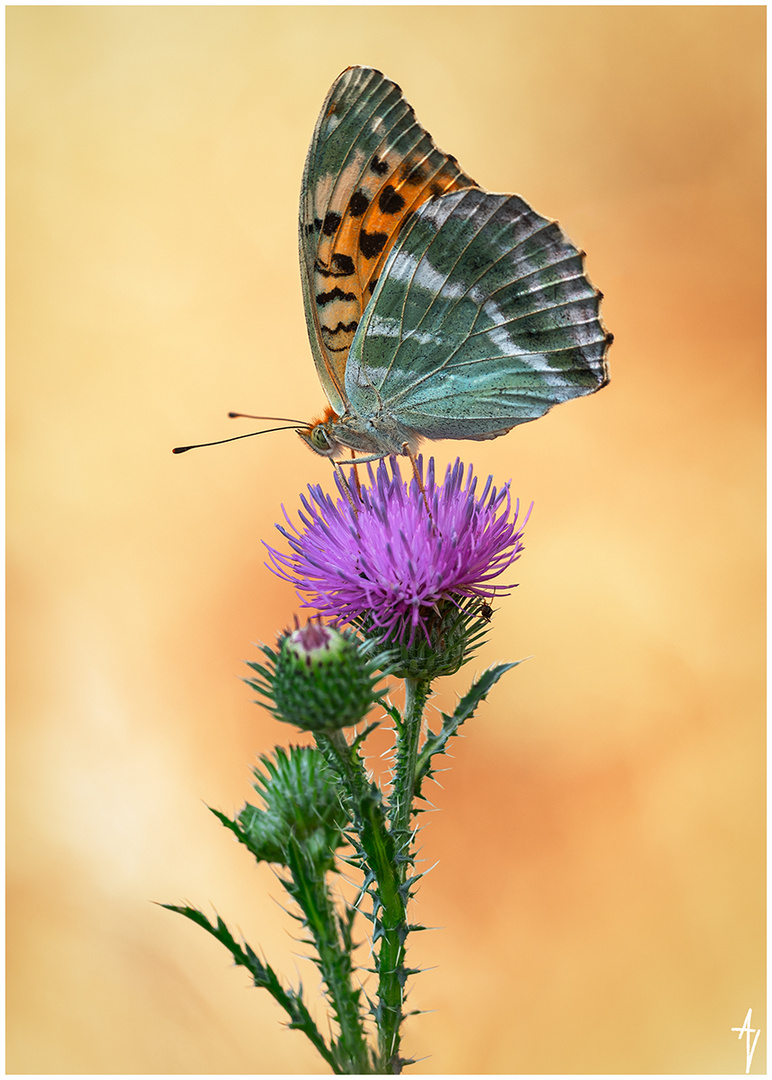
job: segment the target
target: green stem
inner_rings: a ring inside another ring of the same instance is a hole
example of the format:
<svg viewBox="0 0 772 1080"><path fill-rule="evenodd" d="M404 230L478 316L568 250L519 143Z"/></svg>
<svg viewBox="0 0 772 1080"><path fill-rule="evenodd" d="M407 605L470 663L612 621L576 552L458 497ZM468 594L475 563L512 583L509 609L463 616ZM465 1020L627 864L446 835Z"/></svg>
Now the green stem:
<svg viewBox="0 0 772 1080"><path fill-rule="evenodd" d="M333 732L329 736L317 735L317 742L328 760L345 782L351 798L355 831L359 838L366 876L375 881L376 890L367 889L373 901L373 944L377 948L376 965L379 980L376 1016L378 1028L378 1072L400 1073L402 1064L399 1053L404 980L406 976L404 965L404 944L407 931L405 890L393 837L388 830L380 790L367 779L362 760L356 750L349 746L342 732Z"/></svg>
<svg viewBox="0 0 772 1080"><path fill-rule="evenodd" d="M371 1068L360 1008L360 990L352 988L352 958L341 937L337 915L324 875L293 838L288 849L288 865L293 881L284 883L305 915L307 925L313 936L315 947L319 957L319 965L340 1030L340 1037L334 1049L338 1067L336 1072L362 1074L371 1072Z"/></svg>
<svg viewBox="0 0 772 1080"><path fill-rule="evenodd" d="M407 905L410 894L408 872L413 863L412 844L412 821L417 769L418 751L424 706L429 694L430 684L423 680L405 678L405 706L402 721L397 727L396 763L389 816L390 824L389 833L396 859L395 872L399 884L389 940L384 940L380 963L382 1011L379 1020L379 1049L393 1072L400 1073L403 1061L400 1057L400 1029L404 1014L402 1009L409 970L405 965L406 941L410 929L407 919Z"/></svg>
<svg viewBox="0 0 772 1080"><path fill-rule="evenodd" d="M405 881L408 868L412 861L410 846L412 836L411 825L415 792L418 751L424 707L430 692L430 684L425 680L405 678L405 706L402 727L398 730L395 774L390 816L391 830L400 853L400 871L401 881Z"/></svg>

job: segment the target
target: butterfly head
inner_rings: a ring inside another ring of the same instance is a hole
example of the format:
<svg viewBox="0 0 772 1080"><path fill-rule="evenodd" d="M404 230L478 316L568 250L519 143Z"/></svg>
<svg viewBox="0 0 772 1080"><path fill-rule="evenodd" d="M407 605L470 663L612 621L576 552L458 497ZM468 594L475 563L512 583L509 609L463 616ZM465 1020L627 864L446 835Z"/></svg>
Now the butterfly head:
<svg viewBox="0 0 772 1080"><path fill-rule="evenodd" d="M323 456L332 457L339 455L343 450L343 446L335 437L333 433L335 425L339 418L332 408L328 407L321 418L311 422L304 428L298 428L297 432L306 444L315 452Z"/></svg>

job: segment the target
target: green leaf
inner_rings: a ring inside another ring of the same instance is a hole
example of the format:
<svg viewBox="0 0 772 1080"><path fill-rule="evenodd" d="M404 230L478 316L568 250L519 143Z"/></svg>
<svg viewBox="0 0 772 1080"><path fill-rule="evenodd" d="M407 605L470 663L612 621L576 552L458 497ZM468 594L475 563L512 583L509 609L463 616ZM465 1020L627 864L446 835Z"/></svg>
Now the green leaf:
<svg viewBox="0 0 772 1080"><path fill-rule="evenodd" d="M460 726L473 715L476 709L503 674L524 661L517 661L495 666L485 671L475 682L465 696L461 699L452 715L442 713L442 726L438 733L430 733L418 755L415 776L415 797L426 798L421 794L422 781L433 774L432 760L436 755L445 753L449 739L458 733Z"/></svg>
<svg viewBox="0 0 772 1080"><path fill-rule="evenodd" d="M315 1024L302 999L300 991L283 987L277 975L269 965L261 962L251 947L245 941L243 949L235 940L223 920L218 915L216 926L198 909L188 906L161 904L160 906L182 915L203 928L224 945L230 952L235 963L244 967L249 971L255 986L265 988L290 1017L289 1027L303 1031L335 1073L340 1071L333 1054Z"/></svg>

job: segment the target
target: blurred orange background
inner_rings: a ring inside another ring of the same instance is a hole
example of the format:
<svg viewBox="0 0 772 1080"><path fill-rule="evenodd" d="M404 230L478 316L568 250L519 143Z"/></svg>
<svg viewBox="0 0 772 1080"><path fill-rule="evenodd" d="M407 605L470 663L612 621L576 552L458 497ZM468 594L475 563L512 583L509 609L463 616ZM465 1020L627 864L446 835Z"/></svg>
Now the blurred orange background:
<svg viewBox="0 0 772 1080"><path fill-rule="evenodd" d="M331 469L288 432L173 458L171 446L238 434L227 409L311 418L325 405L309 352L297 268L297 200L304 158L319 108L333 79L350 63L373 64L398 82L435 140L487 189L518 192L584 248L613 334L610 387L493 442L427 445L441 467L458 455L535 505L513 595L499 602L488 645L475 663L437 685L436 705L447 710L487 664L530 656L500 682L456 746L422 835L425 866L440 861L421 885L415 917L438 930L415 936L409 958L429 971L415 979L409 1005L431 1011L406 1022L405 1052L422 1059L411 1073L739 1073L745 1069L745 1040L732 1033L751 1007L754 1027L765 1026L764 914L765 8L759 7L12 7L7 10L8 462L8 1071L22 1073L324 1073L305 1036L282 1028L283 1014L205 933L149 902L188 900L218 912L292 982L301 976L318 1013L317 982L270 868L255 866L203 805L235 811L249 795L249 764L294 733L251 703L243 664L299 610L294 591L262 565L284 502L292 514L308 481L332 486ZM762 1030L751 1072L764 1072L766 1032Z"/></svg>

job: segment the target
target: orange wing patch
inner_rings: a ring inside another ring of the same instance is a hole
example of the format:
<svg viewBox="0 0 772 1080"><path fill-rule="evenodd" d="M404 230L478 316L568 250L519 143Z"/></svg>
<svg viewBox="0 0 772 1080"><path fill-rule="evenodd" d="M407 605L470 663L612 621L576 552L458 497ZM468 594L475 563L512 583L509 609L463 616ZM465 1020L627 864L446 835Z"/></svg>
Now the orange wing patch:
<svg viewBox="0 0 772 1080"><path fill-rule="evenodd" d="M431 155L413 155L392 164L388 157L383 161L374 157L370 169L380 166L383 170L383 182L373 190L370 200L362 215L358 239L357 269L367 301L375 286L376 280L401 227L406 218L426 200L455 190L477 186L470 178L461 172L454 157L448 157L438 166L432 167Z"/></svg>
<svg viewBox="0 0 772 1080"><path fill-rule="evenodd" d="M454 190L478 186L458 168L457 159L441 154L421 128L422 148L406 156L391 148L366 160L360 155L346 167L331 193L322 182L314 197L315 206L324 207L324 218L317 217L314 223L318 236L313 278L314 298L322 344L335 381L343 386L346 360L355 332L383 265L403 223L412 212L428 199Z"/></svg>

